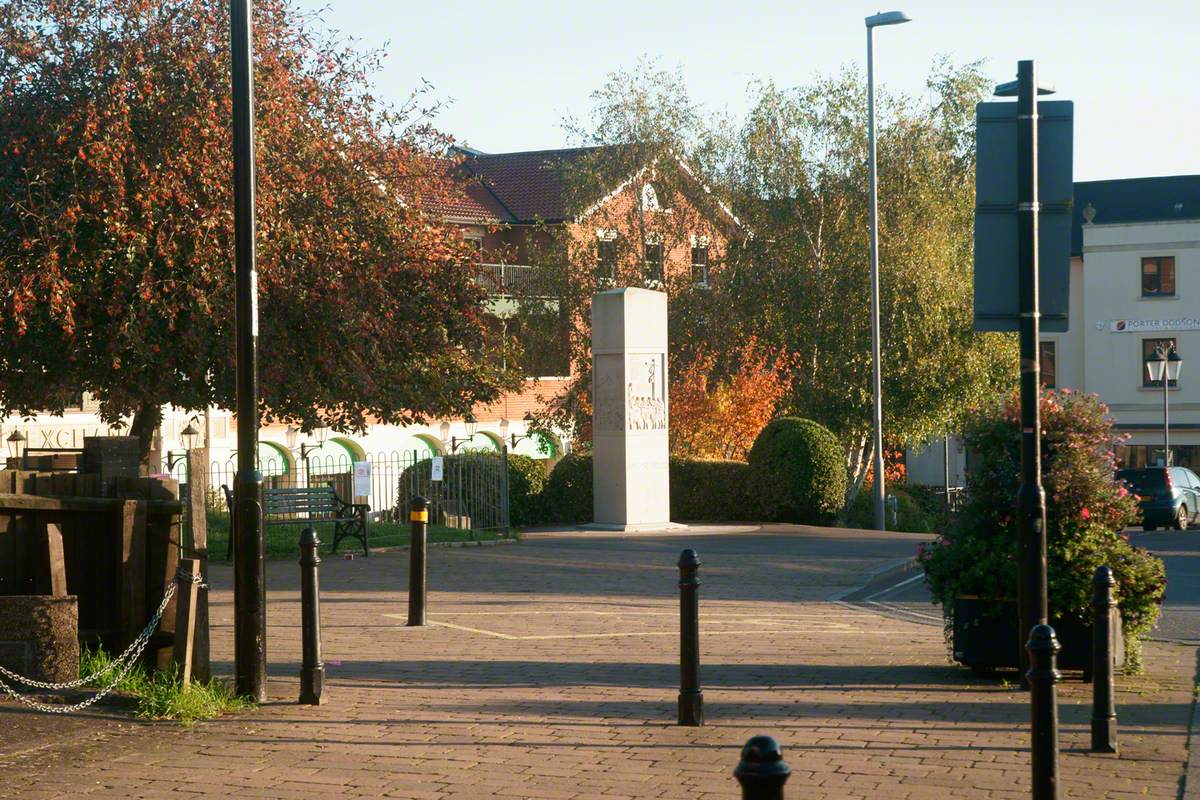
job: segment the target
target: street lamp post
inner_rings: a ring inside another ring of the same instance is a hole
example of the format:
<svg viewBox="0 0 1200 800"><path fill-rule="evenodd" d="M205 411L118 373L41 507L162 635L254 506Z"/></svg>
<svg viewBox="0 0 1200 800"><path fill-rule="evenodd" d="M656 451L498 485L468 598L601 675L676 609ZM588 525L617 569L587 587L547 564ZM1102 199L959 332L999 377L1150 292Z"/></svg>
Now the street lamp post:
<svg viewBox="0 0 1200 800"><path fill-rule="evenodd" d="M234 211L236 282L235 300L236 358L236 394L238 467L235 482L235 525L234 600L236 692L262 703L266 700L266 644L264 552L262 511L263 479L255 463L258 450L257 301L257 280L255 260L255 207L252 27L251 0L231 0L231 46Z"/></svg>
<svg viewBox="0 0 1200 800"><path fill-rule="evenodd" d="M874 482L874 523L877 530L886 530L885 505L886 490L885 486L882 423L882 399L879 288L877 183L873 67L873 30L877 27L906 23L911 19L900 10L871 15L865 19L867 35L868 129L868 157L870 192L870 258L872 355Z"/></svg>
<svg viewBox="0 0 1200 800"><path fill-rule="evenodd" d="M1164 467L1172 466L1169 445L1168 391L1170 384L1178 380L1182 365L1182 360L1173 345L1159 345L1147 363L1148 376L1152 382L1161 382L1163 390L1163 436L1164 450L1163 463Z"/></svg>

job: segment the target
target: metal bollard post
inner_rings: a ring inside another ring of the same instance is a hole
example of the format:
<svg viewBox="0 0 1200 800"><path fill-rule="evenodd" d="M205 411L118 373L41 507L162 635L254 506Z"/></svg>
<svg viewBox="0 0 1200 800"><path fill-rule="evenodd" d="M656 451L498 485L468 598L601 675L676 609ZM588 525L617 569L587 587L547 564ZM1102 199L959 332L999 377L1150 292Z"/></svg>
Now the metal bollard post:
<svg viewBox="0 0 1200 800"><path fill-rule="evenodd" d="M1112 627L1113 588L1116 584L1112 571L1107 565L1096 568L1093 580L1094 593L1093 598L1093 666L1092 671L1093 693L1093 712L1091 724L1091 748L1093 752L1118 753L1117 722L1114 701L1114 637Z"/></svg>
<svg viewBox="0 0 1200 800"><path fill-rule="evenodd" d="M410 541L409 606L407 626L426 626L426 553L429 500L422 496L415 496L411 502L410 511L411 532Z"/></svg>
<svg viewBox="0 0 1200 800"><path fill-rule="evenodd" d="M699 660L698 589L700 582L696 574L701 561L694 550L687 549L682 552L678 562L680 573L680 633L681 637L680 654L681 683L678 701L678 725L703 726L703 697L699 680Z"/></svg>
<svg viewBox="0 0 1200 800"><path fill-rule="evenodd" d="M1027 676L1030 687L1032 742L1031 762L1032 766L1032 800L1058 800L1058 713L1055 686L1060 677L1056 664L1056 656L1060 648L1053 628L1045 624L1039 624L1033 627L1027 644L1030 666Z"/></svg>
<svg viewBox="0 0 1200 800"><path fill-rule="evenodd" d="M302 658L300 704L320 705L324 703L323 686L325 669L321 656L318 566L320 562L318 551L320 541L314 528L310 526L303 530L300 537L300 547L302 622Z"/></svg>
<svg viewBox="0 0 1200 800"><path fill-rule="evenodd" d="M741 752L741 760L733 772L741 787L743 800L784 800L783 788L790 775L790 768L783 760L780 745L771 736L755 736L748 740Z"/></svg>

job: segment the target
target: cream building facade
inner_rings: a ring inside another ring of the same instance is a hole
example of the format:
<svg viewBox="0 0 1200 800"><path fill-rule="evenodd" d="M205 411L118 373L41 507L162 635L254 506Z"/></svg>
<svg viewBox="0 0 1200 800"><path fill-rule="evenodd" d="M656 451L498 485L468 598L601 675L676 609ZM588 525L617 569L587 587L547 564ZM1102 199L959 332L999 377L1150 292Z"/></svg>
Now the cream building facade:
<svg viewBox="0 0 1200 800"><path fill-rule="evenodd" d="M1118 429L1129 437L1117 454L1120 466L1138 467L1160 463L1163 457L1163 388L1149 379L1145 362L1159 346L1173 347L1184 360L1180 379L1168 389L1171 462L1200 472L1200 175L1080 182L1075 185L1071 251L1068 330L1040 335L1042 382L1054 388L1094 393L1107 405ZM943 446L941 441L909 450L906 458L910 483L941 485L943 481ZM950 439L951 486L963 486L970 459L954 439Z"/></svg>

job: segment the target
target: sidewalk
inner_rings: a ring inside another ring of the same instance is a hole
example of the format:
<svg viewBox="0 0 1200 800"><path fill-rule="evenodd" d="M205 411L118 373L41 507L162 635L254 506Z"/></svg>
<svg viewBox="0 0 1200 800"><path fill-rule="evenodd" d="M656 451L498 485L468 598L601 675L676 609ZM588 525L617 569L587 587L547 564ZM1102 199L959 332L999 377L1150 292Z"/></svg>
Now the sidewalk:
<svg viewBox="0 0 1200 800"><path fill-rule="evenodd" d="M779 739L793 771L786 796L793 798L1028 798L1027 695L1013 688L979 680L947 662L941 625L827 600L865 582L868 574L911 555L921 537L780 526L737 533L700 529L667 536L537 535L514 547L430 551L429 628L404 628L406 553L322 564L324 638L329 704L319 708L295 706L300 643L297 568L293 561L269 564L270 670L277 702L245 715L185 728L96 715L62 730L40 718L47 740L15 742L3 732L27 716L10 703L0 704L0 797L64 797L477 798L733 798L740 795L730 773L746 738L763 732ZM1072 676L1060 687L1063 798L1180 797L1186 764L1196 650L1154 642L1146 647L1148 676L1119 680L1120 758L1087 754L1090 689ZM702 658L706 727L674 726L678 674L677 559L683 547L694 547L701 556ZM214 568L214 647L219 671L231 671L232 608L228 567Z"/></svg>

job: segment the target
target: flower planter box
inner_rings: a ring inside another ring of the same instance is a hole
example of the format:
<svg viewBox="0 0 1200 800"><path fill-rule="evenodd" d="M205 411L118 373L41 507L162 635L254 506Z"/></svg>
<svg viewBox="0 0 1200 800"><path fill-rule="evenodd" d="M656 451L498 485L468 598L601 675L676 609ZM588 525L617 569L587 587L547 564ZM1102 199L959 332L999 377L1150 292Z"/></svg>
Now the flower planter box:
<svg viewBox="0 0 1200 800"><path fill-rule="evenodd" d="M1028 638L1028 631L1023 637L1018 630L1017 602L991 600L964 596L955 599L953 622L953 654L954 660L979 672L986 672L995 669L1018 669L1022 650ZM1092 627L1073 620L1050 620L1061 647L1057 661L1058 669L1084 670L1086 680L1090 678L1092 657ZM1114 662L1117 667L1124 666L1124 645L1118 608L1111 610L1114 626ZM996 612L998 604L1002 610Z"/></svg>

